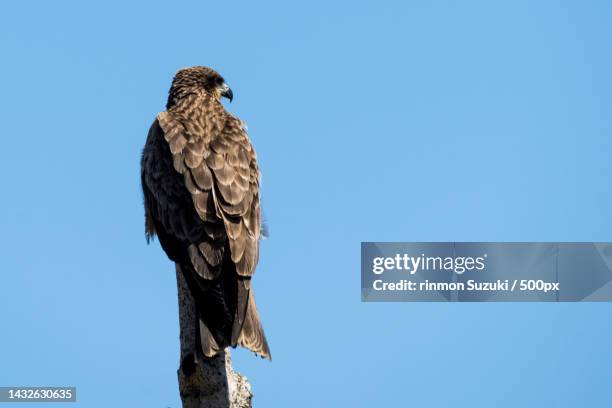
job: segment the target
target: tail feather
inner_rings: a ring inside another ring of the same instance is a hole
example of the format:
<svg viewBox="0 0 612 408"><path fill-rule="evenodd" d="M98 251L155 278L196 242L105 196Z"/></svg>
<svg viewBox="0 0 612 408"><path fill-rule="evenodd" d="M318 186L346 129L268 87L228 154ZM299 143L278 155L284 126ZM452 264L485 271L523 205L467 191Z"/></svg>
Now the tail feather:
<svg viewBox="0 0 612 408"><path fill-rule="evenodd" d="M271 353L259 317L255 302L253 291L251 290L248 297L248 303L243 325L236 343L240 346L244 347L269 360L272 359Z"/></svg>
<svg viewBox="0 0 612 408"><path fill-rule="evenodd" d="M223 349L218 345L218 344L214 337L204 322L199 318L199 333L201 346L203 355L209 358L213 357Z"/></svg>

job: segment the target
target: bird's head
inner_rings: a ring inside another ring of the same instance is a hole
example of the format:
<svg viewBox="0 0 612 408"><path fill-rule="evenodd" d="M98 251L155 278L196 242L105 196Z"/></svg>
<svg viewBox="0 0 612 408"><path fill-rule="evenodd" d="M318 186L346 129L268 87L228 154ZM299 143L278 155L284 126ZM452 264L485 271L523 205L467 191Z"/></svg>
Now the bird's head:
<svg viewBox="0 0 612 408"><path fill-rule="evenodd" d="M210 68L202 66L195 66L179 70L175 75L169 94L169 98L168 105L171 105L172 99L177 99L186 94L191 93L195 90L205 91L219 101L225 96L230 102L234 99L232 91L226 83L222 76L214 70Z"/></svg>

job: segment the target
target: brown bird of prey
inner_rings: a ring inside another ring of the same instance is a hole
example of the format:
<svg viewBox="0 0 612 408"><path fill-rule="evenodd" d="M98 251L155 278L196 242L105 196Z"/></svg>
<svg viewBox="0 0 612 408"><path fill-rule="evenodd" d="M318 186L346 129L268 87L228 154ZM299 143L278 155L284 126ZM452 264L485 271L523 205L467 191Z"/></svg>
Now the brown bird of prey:
<svg viewBox="0 0 612 408"><path fill-rule="evenodd" d="M199 335L203 354L209 358L229 346L242 346L270 360L271 355L260 321L251 284L259 254L259 242L262 232L259 185L260 175L255 153L242 121L226 111L221 102L222 97L233 100L233 94L221 75L208 67L196 66L178 71L173 79L165 111L158 114L149 131L141 162L141 179L144 195L146 240L157 235L163 250L172 261L179 265L195 301L199 327Z"/></svg>

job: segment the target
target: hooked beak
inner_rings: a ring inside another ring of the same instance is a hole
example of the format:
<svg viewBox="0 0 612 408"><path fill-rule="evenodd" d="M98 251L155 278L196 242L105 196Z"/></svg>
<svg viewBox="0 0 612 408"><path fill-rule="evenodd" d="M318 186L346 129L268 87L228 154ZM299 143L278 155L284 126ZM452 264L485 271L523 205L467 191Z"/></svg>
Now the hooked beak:
<svg viewBox="0 0 612 408"><path fill-rule="evenodd" d="M233 99L233 93L231 89L228 85L224 84L223 85L223 86L221 94L222 97L226 97L230 102L231 103Z"/></svg>

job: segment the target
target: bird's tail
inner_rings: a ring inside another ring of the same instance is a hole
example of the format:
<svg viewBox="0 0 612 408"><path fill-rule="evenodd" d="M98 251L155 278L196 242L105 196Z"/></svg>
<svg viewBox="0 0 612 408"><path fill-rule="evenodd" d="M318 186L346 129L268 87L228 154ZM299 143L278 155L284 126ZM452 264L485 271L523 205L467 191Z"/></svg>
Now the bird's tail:
<svg viewBox="0 0 612 408"><path fill-rule="evenodd" d="M271 360L271 354L260 320L251 286L250 278L241 278L234 274L227 274L231 278L209 282L206 289L202 290L201 286L192 285L203 291L199 293L196 311L199 324L198 334L203 354L207 357L212 357L222 350L229 346L234 347L239 346L244 347L265 358ZM223 295L233 292L232 301L227 301Z"/></svg>
<svg viewBox="0 0 612 408"><path fill-rule="evenodd" d="M271 360L271 352L261 324L256 306L253 292L249 290L246 310L243 319L235 318L233 326L232 340L229 344L217 333L213 334L206 325L202 318L199 318L199 335L203 354L208 357L212 357L227 346L237 347L237 345L248 349L266 359Z"/></svg>
<svg viewBox="0 0 612 408"><path fill-rule="evenodd" d="M244 316L244 321L235 344L250 350L264 358L270 360L272 359L270 350L260 320L255 301L253 290L251 289L249 292L246 312Z"/></svg>

